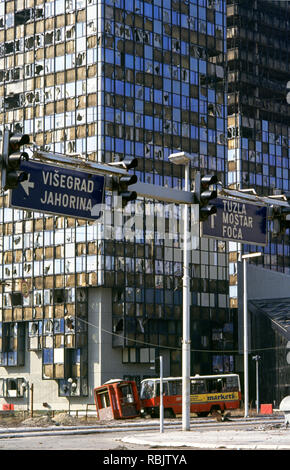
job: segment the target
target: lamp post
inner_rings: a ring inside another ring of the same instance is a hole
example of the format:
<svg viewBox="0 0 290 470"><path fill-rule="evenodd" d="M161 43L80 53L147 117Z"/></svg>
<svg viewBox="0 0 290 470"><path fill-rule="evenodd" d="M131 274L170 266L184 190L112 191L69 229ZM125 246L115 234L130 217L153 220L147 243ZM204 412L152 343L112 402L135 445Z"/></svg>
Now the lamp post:
<svg viewBox="0 0 290 470"><path fill-rule="evenodd" d="M187 236L189 231L188 230L189 213L187 204L184 204L183 211L184 238L183 245L183 328L182 351L182 431L190 431L190 297L189 274L189 263L188 240ZM185 152L180 152L169 155L169 160L176 165L185 165L185 191L190 191L189 176L190 161L194 158Z"/></svg>
<svg viewBox="0 0 290 470"><path fill-rule="evenodd" d="M242 255L243 263L243 311L244 333L244 417L248 417L249 413L249 395L248 374L248 311L247 304L248 300L247 289L247 259L252 258L258 257L263 254L259 252L255 252L257 253L253 253Z"/></svg>

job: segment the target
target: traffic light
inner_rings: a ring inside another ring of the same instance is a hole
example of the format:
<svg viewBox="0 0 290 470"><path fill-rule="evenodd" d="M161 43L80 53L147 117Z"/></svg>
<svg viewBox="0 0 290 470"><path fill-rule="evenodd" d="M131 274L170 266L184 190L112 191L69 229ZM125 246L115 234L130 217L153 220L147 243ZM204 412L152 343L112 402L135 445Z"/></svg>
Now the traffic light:
<svg viewBox="0 0 290 470"><path fill-rule="evenodd" d="M195 178L195 194L197 201L199 205L199 215L200 221L207 221L208 217L217 212L217 207L208 203L217 197L217 190L211 190L208 188L212 185L217 184L218 180L216 175L204 175L202 178L198 171Z"/></svg>
<svg viewBox="0 0 290 470"><path fill-rule="evenodd" d="M271 221L272 219L272 236L276 237L281 234L284 234L286 230L290 228L290 205L289 207L281 206L274 206L274 205L269 208L268 216Z"/></svg>
<svg viewBox="0 0 290 470"><path fill-rule="evenodd" d="M29 135L23 134L12 134L9 130L5 130L4 133L1 161L1 186L4 190L17 188L18 184L22 181L26 180L28 176L26 172L20 171L21 160L28 160L28 153L19 150L24 145L29 143L30 139Z"/></svg>
<svg viewBox="0 0 290 470"><path fill-rule="evenodd" d="M124 175L116 177L113 177L113 190L117 191L118 195L122 198L122 207L125 208L129 201L133 201L137 199L137 193L134 191L130 191L129 186L137 183L138 179L136 175L132 175L128 174L129 175ZM127 170L138 167L138 160L135 158L126 158L120 162L117 163L121 166Z"/></svg>

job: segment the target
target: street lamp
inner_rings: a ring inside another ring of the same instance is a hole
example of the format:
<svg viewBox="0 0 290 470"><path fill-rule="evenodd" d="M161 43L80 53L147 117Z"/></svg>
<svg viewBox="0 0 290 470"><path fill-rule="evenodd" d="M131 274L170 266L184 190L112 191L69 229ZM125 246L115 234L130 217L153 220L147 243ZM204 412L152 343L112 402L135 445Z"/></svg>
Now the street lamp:
<svg viewBox="0 0 290 470"><path fill-rule="evenodd" d="M244 405L245 403L244 417L248 417L249 413L248 403L249 401L249 397L248 374L248 311L247 304L248 300L247 291L247 259L261 256L262 254L261 252L253 253L242 255L243 263L243 310L244 332Z"/></svg>
<svg viewBox="0 0 290 470"><path fill-rule="evenodd" d="M190 297L189 274L189 264L188 241L188 224L189 218L188 205L184 203L183 214L184 233L183 258L183 327L182 352L182 431L190 431ZM189 176L190 162L193 158L193 156L185 152L180 152L169 155L169 161L177 165L184 165L185 169L185 191L190 191Z"/></svg>

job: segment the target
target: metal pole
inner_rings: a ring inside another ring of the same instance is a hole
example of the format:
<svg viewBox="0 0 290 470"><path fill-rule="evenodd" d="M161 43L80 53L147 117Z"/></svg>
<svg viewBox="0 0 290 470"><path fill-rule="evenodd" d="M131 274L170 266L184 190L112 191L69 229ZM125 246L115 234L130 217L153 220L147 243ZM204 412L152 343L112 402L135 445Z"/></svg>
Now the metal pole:
<svg viewBox="0 0 290 470"><path fill-rule="evenodd" d="M243 260L243 290L244 288L243 296L243 300L244 322L244 417L248 417L249 412L248 409L248 400L249 402L248 395L248 320L247 297L247 261L245 257Z"/></svg>
<svg viewBox="0 0 290 470"><path fill-rule="evenodd" d="M163 358L164 357L160 356L160 398L160 433L163 433L164 431L164 412L163 393Z"/></svg>
<svg viewBox="0 0 290 470"><path fill-rule="evenodd" d="M34 396L33 398L34 390L34 386L35 385L31 384L30 389L30 398L31 402L30 409L30 417L33 417L33 406Z"/></svg>
<svg viewBox="0 0 290 470"><path fill-rule="evenodd" d="M183 287L183 330L182 353L182 431L190 431L190 324L189 317L190 319L189 300L189 263L188 240L187 238L188 234L188 207L186 203L183 208L184 236L183 245L184 255L184 264ZM189 191L189 162L185 166L185 191Z"/></svg>
<svg viewBox="0 0 290 470"><path fill-rule="evenodd" d="M258 355L254 356L253 355L253 360L257 361L256 362L256 409L258 415L259 413L259 364L260 356Z"/></svg>
<svg viewBox="0 0 290 470"><path fill-rule="evenodd" d="M259 359L257 356L256 363L256 400L257 414L259 414Z"/></svg>

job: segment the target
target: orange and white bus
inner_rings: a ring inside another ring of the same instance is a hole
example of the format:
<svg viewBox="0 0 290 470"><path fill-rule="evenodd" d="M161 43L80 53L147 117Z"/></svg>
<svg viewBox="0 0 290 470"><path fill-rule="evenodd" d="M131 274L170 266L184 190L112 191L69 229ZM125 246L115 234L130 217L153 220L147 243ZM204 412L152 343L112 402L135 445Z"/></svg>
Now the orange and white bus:
<svg viewBox="0 0 290 470"><path fill-rule="evenodd" d="M205 375L204 376L196 375L190 378L190 411L200 416L206 416L215 410L223 412L226 410L236 409L240 407L241 395L240 379L238 374L226 374L218 375ZM164 417L174 417L178 414L182 413L182 377L168 377L163 379L163 395ZM159 416L160 398L160 378L144 379L141 383L140 399L141 403L141 413L144 415L148 414L154 417Z"/></svg>

